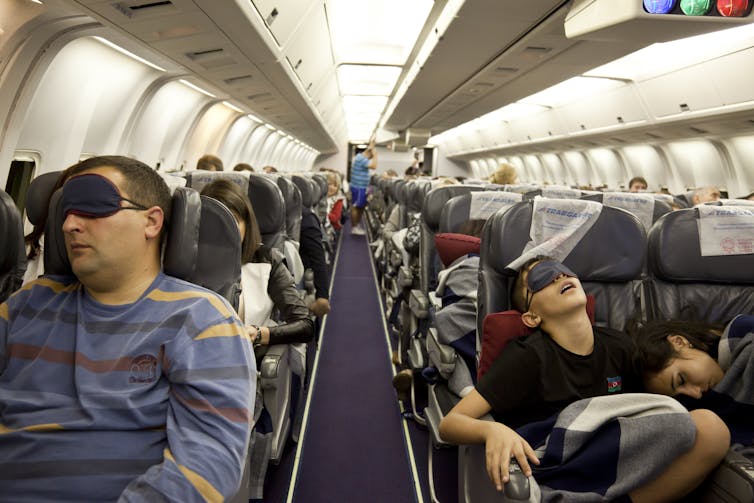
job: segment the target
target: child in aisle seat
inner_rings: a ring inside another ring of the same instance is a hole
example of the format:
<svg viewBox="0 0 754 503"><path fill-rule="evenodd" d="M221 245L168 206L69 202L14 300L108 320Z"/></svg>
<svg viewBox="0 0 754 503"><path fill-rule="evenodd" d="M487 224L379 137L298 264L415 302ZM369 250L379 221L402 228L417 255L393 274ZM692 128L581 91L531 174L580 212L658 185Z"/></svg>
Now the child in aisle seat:
<svg viewBox="0 0 754 503"><path fill-rule="evenodd" d="M618 331L592 326L586 310L586 295L576 275L562 263L546 257L538 257L527 262L518 272L511 297L513 307L521 312L521 320L527 327L539 329L531 335L510 341L473 390L459 402L443 420L439 428L443 440L454 443L485 443L488 475L499 491L509 479L509 463L514 458L525 474L555 487L563 481L556 480L559 464L546 456L540 459L523 435L532 433L523 426L560 417L560 412L583 399L615 398L610 382L621 381L617 394L641 390L632 361L633 348L630 339ZM648 459L644 464L652 469L640 479L611 482L610 488L617 484L623 493L610 496L630 497L634 503L677 500L692 491L723 458L728 447L729 433L724 423L713 413L707 410L693 411L688 418L676 410L674 415L683 420L674 421L676 438L685 435L686 440L665 448L640 443L634 446L637 452ZM599 490L584 479L581 491L592 492ZM601 459L601 463L618 465L622 458ZM491 411L496 422L479 419ZM650 464L650 456L671 456ZM537 472L538 465L547 466L545 470ZM660 438L671 438L661 430Z"/></svg>

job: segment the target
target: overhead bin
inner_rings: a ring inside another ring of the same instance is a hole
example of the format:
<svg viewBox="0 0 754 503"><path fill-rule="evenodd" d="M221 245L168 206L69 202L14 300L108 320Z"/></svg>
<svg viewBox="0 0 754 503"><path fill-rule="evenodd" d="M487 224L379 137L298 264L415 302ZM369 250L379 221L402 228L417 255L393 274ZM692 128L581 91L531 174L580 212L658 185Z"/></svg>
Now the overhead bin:
<svg viewBox="0 0 754 503"><path fill-rule="evenodd" d="M285 46L299 24L305 17L304 15L315 0L251 0L266 25L281 48Z"/></svg>
<svg viewBox="0 0 754 503"><path fill-rule="evenodd" d="M325 76L333 67L332 52L328 27L324 4L319 2L308 14L300 27L296 32L291 42L284 52L289 63L299 78L306 92L311 96L317 86Z"/></svg>
<svg viewBox="0 0 754 503"><path fill-rule="evenodd" d="M568 38L583 38L591 40L634 40L643 33L648 43L673 40L732 27L737 24L752 23L752 0L574 0L565 20L565 33Z"/></svg>

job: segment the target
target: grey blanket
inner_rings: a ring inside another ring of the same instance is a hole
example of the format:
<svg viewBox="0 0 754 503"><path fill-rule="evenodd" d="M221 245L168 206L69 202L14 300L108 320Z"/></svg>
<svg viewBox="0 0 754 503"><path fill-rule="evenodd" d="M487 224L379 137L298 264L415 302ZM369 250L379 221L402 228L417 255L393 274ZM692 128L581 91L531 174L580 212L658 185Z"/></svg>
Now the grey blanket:
<svg viewBox="0 0 754 503"><path fill-rule="evenodd" d="M672 461L691 448L695 438L695 426L686 409L673 398L655 394L621 394L597 397L574 402L554 418L520 427L518 431L535 449L542 464L533 468L535 479L540 486L543 502L571 502L628 501L627 494L659 476Z"/></svg>

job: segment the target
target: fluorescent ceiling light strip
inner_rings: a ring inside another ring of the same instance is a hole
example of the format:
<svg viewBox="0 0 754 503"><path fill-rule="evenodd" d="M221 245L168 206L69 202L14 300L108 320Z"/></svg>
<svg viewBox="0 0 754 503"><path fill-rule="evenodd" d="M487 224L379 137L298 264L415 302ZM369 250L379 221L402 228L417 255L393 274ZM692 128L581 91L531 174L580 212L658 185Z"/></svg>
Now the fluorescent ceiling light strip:
<svg viewBox="0 0 754 503"><path fill-rule="evenodd" d="M248 113L250 114L247 114L247 117L252 120L261 124L261 123L265 122L260 119L252 114Z"/></svg>
<svg viewBox="0 0 754 503"><path fill-rule="evenodd" d="M228 108L235 111L240 113L244 113L243 110L238 107L227 101L224 101L223 104L224 105Z"/></svg>
<svg viewBox="0 0 754 503"><path fill-rule="evenodd" d="M194 90L212 98L216 98L217 97L213 94L187 81L183 79L180 79L179 82L188 87Z"/></svg>
<svg viewBox="0 0 754 503"><path fill-rule="evenodd" d="M269 124L265 123L265 127L270 130L272 131L276 131L276 128L273 126Z"/></svg>
<svg viewBox="0 0 754 503"><path fill-rule="evenodd" d="M135 60L152 68L165 73L166 70L138 56L115 44L104 38L97 36L92 37L104 45L105 45ZM42 3L40 2L34 2L37 3Z"/></svg>

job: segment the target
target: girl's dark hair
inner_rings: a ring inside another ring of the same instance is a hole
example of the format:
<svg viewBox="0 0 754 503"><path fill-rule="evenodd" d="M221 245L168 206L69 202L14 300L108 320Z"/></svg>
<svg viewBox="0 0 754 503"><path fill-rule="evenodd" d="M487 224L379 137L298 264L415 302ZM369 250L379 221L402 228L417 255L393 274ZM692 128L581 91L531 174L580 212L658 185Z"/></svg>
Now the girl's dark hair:
<svg viewBox="0 0 754 503"><path fill-rule="evenodd" d="M247 196L238 184L224 179L217 179L207 185L202 189L201 194L217 200L226 206L234 215L245 223L246 230L242 245L242 264L252 262L255 253L262 243L260 230L254 212L253 208Z"/></svg>
<svg viewBox="0 0 754 503"><path fill-rule="evenodd" d="M687 339L694 348L707 352L713 358L717 359L718 344L723 327L717 324L701 321L671 320L659 320L646 323L629 330L635 343L635 359L636 367L641 375L645 376L658 373L670 364L671 360L679 357L678 353L667 337L673 335L680 335Z"/></svg>

